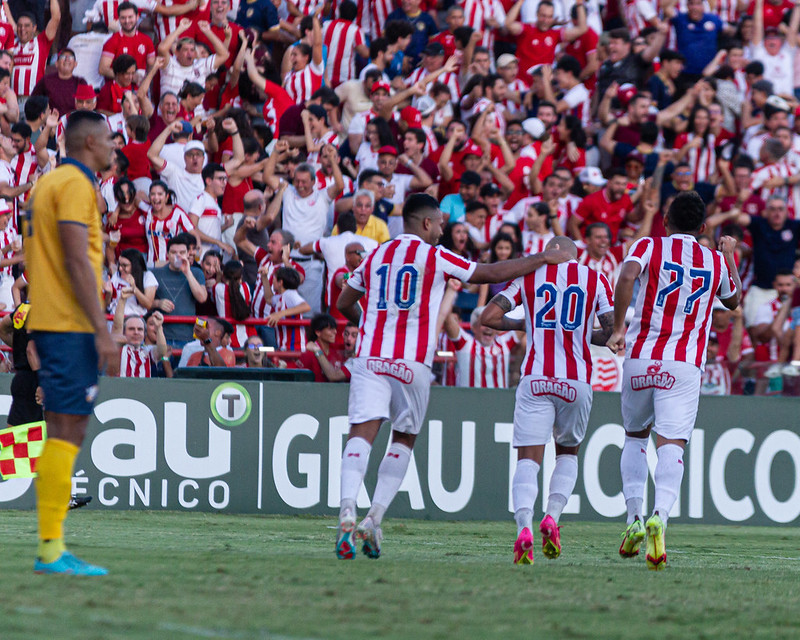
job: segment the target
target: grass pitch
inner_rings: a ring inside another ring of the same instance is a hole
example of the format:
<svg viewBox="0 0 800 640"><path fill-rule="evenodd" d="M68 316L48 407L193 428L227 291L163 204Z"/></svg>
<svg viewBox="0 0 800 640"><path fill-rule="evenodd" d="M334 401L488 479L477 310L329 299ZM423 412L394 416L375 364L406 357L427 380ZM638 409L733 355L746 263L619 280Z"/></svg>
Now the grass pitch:
<svg viewBox="0 0 800 640"><path fill-rule="evenodd" d="M387 519L383 555L377 562L360 555L354 562L334 559L334 518L233 516L195 513L109 512L86 510L71 513L67 523L70 550L85 559L109 567L111 574L101 579L34 575L35 514L5 511L0 518L2 595L0 599L0 639L53 639L254 638L459 638L800 638L800 529L671 525L667 539L669 567L660 573L646 571L643 557L624 561L617 554L623 524L562 522L563 557L548 562L536 547L534 567L513 566L514 523L449 523Z"/></svg>

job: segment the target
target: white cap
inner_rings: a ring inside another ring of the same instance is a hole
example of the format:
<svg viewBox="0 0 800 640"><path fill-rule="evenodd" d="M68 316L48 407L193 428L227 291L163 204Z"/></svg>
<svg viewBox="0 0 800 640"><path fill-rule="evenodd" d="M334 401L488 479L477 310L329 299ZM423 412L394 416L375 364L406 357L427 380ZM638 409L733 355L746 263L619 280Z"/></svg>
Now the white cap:
<svg viewBox="0 0 800 640"><path fill-rule="evenodd" d="M183 153L185 154L191 152L189 151L198 150L205 153L205 149L202 142L195 140L191 140L185 145Z"/></svg>
<svg viewBox="0 0 800 640"><path fill-rule="evenodd" d="M512 54L504 53L497 58L496 65L497 68L502 68L507 66L513 63L518 62L518 58Z"/></svg>
<svg viewBox="0 0 800 640"><path fill-rule="evenodd" d="M522 127L525 132L532 137L537 140L542 137L546 130L544 123L539 118L528 118L522 122Z"/></svg>
<svg viewBox="0 0 800 640"><path fill-rule="evenodd" d="M786 100L779 96L774 94L767 97L766 103L770 106L781 111L791 112L791 108L789 104Z"/></svg>
<svg viewBox="0 0 800 640"><path fill-rule="evenodd" d="M604 186L608 182L603 176L601 171L598 167L588 166L580 170L578 178L582 183L600 187Z"/></svg>
<svg viewBox="0 0 800 640"><path fill-rule="evenodd" d="M417 103L416 107L422 116L426 117L435 111L436 107L436 104L433 98L427 95L425 95L420 97Z"/></svg>

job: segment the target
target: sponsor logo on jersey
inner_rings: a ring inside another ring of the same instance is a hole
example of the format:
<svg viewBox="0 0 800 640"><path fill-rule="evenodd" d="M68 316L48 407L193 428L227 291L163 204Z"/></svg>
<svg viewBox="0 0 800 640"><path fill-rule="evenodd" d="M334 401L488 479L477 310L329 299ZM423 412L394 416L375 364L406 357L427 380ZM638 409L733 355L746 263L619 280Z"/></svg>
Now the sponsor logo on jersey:
<svg viewBox="0 0 800 640"><path fill-rule="evenodd" d="M553 395L565 401L570 403L574 402L577 396L577 392L575 388L567 382L558 380L554 378L548 378L550 379L534 380L531 381L531 387L532 395L537 396Z"/></svg>
<svg viewBox="0 0 800 640"><path fill-rule="evenodd" d="M368 359L367 364L367 368L378 375L385 375L396 379L406 384L410 384L414 378L414 372L401 362L395 362L379 359Z"/></svg>
<svg viewBox="0 0 800 640"><path fill-rule="evenodd" d="M631 388L634 390L642 390L652 388L667 390L672 388L676 379L668 371L661 372L662 364L660 361L647 367L647 374L638 376L632 376L631 381Z"/></svg>

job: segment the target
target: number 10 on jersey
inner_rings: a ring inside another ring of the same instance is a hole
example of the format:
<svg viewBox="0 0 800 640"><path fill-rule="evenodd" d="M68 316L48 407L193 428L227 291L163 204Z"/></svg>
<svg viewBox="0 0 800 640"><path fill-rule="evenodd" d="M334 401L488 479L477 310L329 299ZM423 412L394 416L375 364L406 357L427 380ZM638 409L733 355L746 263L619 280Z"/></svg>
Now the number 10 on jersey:
<svg viewBox="0 0 800 640"><path fill-rule="evenodd" d="M407 311L414 306L417 300L419 277L418 268L412 264L402 266L392 275L389 264L384 264L375 270L380 279L379 286L379 297L377 305L377 310L386 310L390 299L399 310Z"/></svg>

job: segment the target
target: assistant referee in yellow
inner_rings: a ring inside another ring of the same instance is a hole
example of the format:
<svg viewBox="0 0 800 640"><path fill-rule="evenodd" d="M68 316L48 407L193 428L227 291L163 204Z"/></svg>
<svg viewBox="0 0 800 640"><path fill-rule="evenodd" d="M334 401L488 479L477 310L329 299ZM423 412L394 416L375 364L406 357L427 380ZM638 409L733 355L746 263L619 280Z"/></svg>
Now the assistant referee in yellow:
<svg viewBox="0 0 800 640"><path fill-rule="evenodd" d="M56 169L40 178L33 193L32 210L25 245L31 307L28 324L41 361L39 381L44 393L48 437L38 462L36 484L39 544L34 570L39 574L106 575L106 569L82 561L67 551L64 542L63 527L70 496L73 466L83 440L98 390L98 370L114 375L119 365L119 351L110 336L101 304L103 251L100 213L97 204L97 173L110 167L113 147L109 128L102 115L80 109L69 116L65 130L66 158Z"/></svg>

